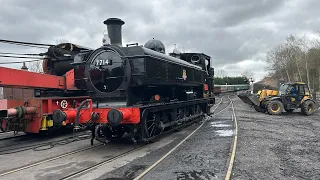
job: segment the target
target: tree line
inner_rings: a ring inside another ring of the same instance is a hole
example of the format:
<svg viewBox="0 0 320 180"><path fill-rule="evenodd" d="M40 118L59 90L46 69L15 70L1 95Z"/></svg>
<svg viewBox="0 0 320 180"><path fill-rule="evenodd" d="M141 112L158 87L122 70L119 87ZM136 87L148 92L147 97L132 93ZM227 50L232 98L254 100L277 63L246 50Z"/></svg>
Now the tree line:
<svg viewBox="0 0 320 180"><path fill-rule="evenodd" d="M254 75L252 71L248 70L244 70L241 74L241 76L230 77L226 71L222 69L217 69L219 70L215 70L214 75L214 83L218 85L230 85L245 84L249 84L253 82L254 80Z"/></svg>
<svg viewBox="0 0 320 180"><path fill-rule="evenodd" d="M249 78L245 77L229 77L225 76L227 77L214 77L214 84L221 85L231 85L244 84L248 84L250 83Z"/></svg>
<svg viewBox="0 0 320 180"><path fill-rule="evenodd" d="M284 42L279 44L274 47L268 52L266 57L268 64L267 71L269 72L268 76L281 81L287 82L294 81L298 81L307 83L309 87L315 91L320 91L320 42L318 38L309 39L305 36L290 35L286 37Z"/></svg>

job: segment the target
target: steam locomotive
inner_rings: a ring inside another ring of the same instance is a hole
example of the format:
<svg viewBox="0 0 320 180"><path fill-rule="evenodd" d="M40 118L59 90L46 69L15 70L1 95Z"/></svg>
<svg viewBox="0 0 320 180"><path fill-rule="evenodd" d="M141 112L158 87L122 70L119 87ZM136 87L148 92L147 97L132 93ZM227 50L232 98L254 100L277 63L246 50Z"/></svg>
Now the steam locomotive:
<svg viewBox="0 0 320 180"><path fill-rule="evenodd" d="M51 127L72 124L76 130L84 126L92 130L92 144L94 139L102 141L118 138L128 135L133 141L142 140L148 141L166 130L197 120L203 116L215 102L213 90L213 78L214 72L211 66L211 58L203 53L177 53L165 54L165 47L161 41L153 39L149 41L143 46L136 44L129 44L125 47L122 46L122 36L121 29L124 21L117 18L110 18L103 22L107 25L109 44L107 40L104 45L96 50L71 44L63 44L49 48L43 68L46 74L39 74L17 70L5 69L9 71L19 71L20 75L24 74L23 79L19 79L15 82L7 81L0 81L0 86L14 86L34 88L36 98L31 99L26 103L15 108L0 110L0 116L6 119L6 124L9 120L16 122L19 115L19 122L25 122L19 124L25 132L37 132L41 129ZM27 77L37 79L38 83L28 81ZM8 77L8 73L0 73L0 77ZM8 79L14 80L14 76Z"/></svg>

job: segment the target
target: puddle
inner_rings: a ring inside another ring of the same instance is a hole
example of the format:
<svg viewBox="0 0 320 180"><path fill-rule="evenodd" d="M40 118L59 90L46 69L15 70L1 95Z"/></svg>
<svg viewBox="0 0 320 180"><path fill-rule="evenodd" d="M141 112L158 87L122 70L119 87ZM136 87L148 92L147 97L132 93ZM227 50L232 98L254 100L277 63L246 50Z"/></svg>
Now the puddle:
<svg viewBox="0 0 320 180"><path fill-rule="evenodd" d="M212 122L210 123L212 127L230 127L231 125L226 124L222 124L224 123L220 121L216 122Z"/></svg>
<svg viewBox="0 0 320 180"><path fill-rule="evenodd" d="M230 127L230 125L224 124L217 124L211 123L211 126L214 127Z"/></svg>
<svg viewBox="0 0 320 180"><path fill-rule="evenodd" d="M139 170L143 170L147 168L149 166L143 165L134 165L130 168L132 169L127 170L125 173L125 177L128 178L133 179L135 175L135 173L139 171Z"/></svg>
<svg viewBox="0 0 320 180"><path fill-rule="evenodd" d="M223 121L214 121L209 123L213 124L220 124L225 122Z"/></svg>
<svg viewBox="0 0 320 180"><path fill-rule="evenodd" d="M222 137L232 136L233 134L233 130L216 130L218 131L214 131L216 132L218 136L224 136Z"/></svg>
<svg viewBox="0 0 320 180"><path fill-rule="evenodd" d="M205 170L193 170L195 171L179 172L175 172L175 173L177 176L177 180L189 180L206 179L218 179L217 175L213 172L212 172Z"/></svg>

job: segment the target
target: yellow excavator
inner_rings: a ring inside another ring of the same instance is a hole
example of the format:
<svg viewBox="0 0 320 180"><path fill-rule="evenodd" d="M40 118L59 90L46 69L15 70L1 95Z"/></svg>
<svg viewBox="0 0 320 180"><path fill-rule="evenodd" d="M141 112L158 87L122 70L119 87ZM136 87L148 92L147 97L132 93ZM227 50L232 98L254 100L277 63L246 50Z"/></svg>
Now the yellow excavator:
<svg viewBox="0 0 320 180"><path fill-rule="evenodd" d="M301 108L301 113L305 115L312 115L316 108L316 103L313 99L312 94L311 96L310 90L306 84L302 82L291 82L282 84L278 90L273 90L265 89L259 90L257 94L238 94L238 97L245 103L253 106L256 111L265 113L266 112L272 115L281 115L284 111L288 112L292 112L296 109Z"/></svg>

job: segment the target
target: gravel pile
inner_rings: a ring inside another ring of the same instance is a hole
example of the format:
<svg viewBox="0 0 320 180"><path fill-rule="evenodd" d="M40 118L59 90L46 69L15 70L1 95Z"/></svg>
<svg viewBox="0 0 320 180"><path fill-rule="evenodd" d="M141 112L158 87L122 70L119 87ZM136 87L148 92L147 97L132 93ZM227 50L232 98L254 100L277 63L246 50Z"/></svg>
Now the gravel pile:
<svg viewBox="0 0 320 180"><path fill-rule="evenodd" d="M252 108L241 101L237 96L233 98L239 129L237 150L233 172L232 179L291 179L320 179L320 144L319 140L320 134L320 117L318 112L311 116L300 115L300 112L286 113L280 116L275 116L257 112Z"/></svg>

